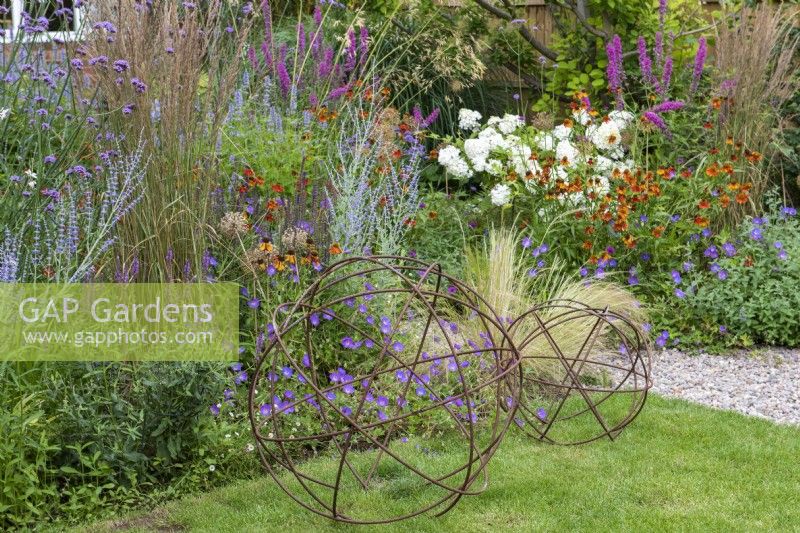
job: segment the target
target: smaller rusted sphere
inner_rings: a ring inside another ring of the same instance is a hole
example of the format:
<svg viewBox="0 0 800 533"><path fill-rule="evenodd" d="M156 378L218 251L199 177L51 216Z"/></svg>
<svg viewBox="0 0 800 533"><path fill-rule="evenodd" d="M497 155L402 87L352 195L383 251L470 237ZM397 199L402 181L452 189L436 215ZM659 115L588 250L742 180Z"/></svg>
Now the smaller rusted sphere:
<svg viewBox="0 0 800 533"><path fill-rule="evenodd" d="M651 349L643 331L630 319L607 309L595 309L572 300L554 300L537 305L511 323L508 330L520 353L523 381L516 421L521 430L531 437L553 444L582 444L606 437L613 440L641 411L651 384L650 371Z"/></svg>

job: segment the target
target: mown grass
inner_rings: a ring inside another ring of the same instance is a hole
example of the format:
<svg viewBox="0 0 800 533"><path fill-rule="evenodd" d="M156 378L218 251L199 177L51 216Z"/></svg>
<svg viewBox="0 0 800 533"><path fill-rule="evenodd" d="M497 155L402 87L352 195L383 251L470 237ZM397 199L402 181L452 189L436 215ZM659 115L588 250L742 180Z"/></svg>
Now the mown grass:
<svg viewBox="0 0 800 533"><path fill-rule="evenodd" d="M602 441L579 447L558 447L535 443L512 431L490 465L490 484L484 495L465 497L451 512L440 518L424 516L395 524L384 530L408 532L433 531L481 532L497 531L800 531L800 428L783 426L729 412L716 411L680 401L651 397L642 415L614 442ZM242 482L206 494L169 503L155 510L76 529L80 531L257 531L304 532L347 531L355 528L332 523L300 508L289 499L269 477L254 481ZM392 471L372 491L357 491L346 501L352 513L399 513L432 493L413 490L413 482L401 472ZM430 445L435 451L424 453L408 442L421 464L452 460L461 452L457 441L450 440ZM308 466L319 472L330 472L335 464L321 458Z"/></svg>

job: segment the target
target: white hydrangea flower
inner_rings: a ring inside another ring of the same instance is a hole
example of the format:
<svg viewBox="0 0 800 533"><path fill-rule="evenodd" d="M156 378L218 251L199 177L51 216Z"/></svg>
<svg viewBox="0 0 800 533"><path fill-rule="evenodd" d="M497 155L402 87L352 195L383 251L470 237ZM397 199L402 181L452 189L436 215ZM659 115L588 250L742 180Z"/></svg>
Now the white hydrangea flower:
<svg viewBox="0 0 800 533"><path fill-rule="evenodd" d="M524 121L519 115L505 114L502 118L495 116L490 117L486 124L490 126L496 126L499 131L505 134L510 134L517 130L520 126L524 125Z"/></svg>
<svg viewBox="0 0 800 533"><path fill-rule="evenodd" d="M553 134L547 133L542 132L542 133L537 134L534 140L540 150L545 151L550 151L554 150L555 146L555 139Z"/></svg>
<svg viewBox="0 0 800 533"><path fill-rule="evenodd" d="M487 127L478 134L478 138L484 140L488 145L490 150L507 148L508 144L502 134L492 127Z"/></svg>
<svg viewBox="0 0 800 533"><path fill-rule="evenodd" d="M578 163L580 158L580 154L578 150L570 141L565 139L559 142L556 147L556 158L559 162L565 159L571 165Z"/></svg>
<svg viewBox="0 0 800 533"><path fill-rule="evenodd" d="M449 145L439 150L438 162L452 175L459 178L468 178L472 176L473 172L466 161L461 156L461 152L456 146Z"/></svg>
<svg viewBox="0 0 800 533"><path fill-rule="evenodd" d="M470 109L463 108L459 110L459 128L468 131L476 131L480 126L480 120L482 119L482 115L478 112Z"/></svg>
<svg viewBox="0 0 800 533"><path fill-rule="evenodd" d="M615 110L610 112L608 116L610 120L616 123L618 128L622 130L634 120L635 115L629 111L623 110Z"/></svg>
<svg viewBox="0 0 800 533"><path fill-rule="evenodd" d="M621 143L621 133L616 122L609 120L603 122L592 130L590 138L592 142L598 149L606 151L616 148Z"/></svg>
<svg viewBox="0 0 800 533"><path fill-rule="evenodd" d="M475 138L473 139L469 139L464 142L464 151L474 170L478 172L486 171L487 160L491 149L490 144L486 139L480 138Z"/></svg>
<svg viewBox="0 0 800 533"><path fill-rule="evenodd" d="M572 129L568 127L563 124L560 124L553 129L553 136L560 141L567 139L571 136Z"/></svg>
<svg viewBox="0 0 800 533"><path fill-rule="evenodd" d="M509 204L511 199L511 188L506 184L497 183L490 192L490 196L492 204L496 206L504 206Z"/></svg>

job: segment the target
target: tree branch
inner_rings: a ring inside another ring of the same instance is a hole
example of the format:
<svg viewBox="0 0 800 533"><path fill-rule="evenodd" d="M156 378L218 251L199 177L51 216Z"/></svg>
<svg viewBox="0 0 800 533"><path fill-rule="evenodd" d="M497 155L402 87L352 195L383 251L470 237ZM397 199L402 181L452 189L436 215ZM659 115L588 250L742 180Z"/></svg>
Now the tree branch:
<svg viewBox="0 0 800 533"><path fill-rule="evenodd" d="M588 12L585 1L581 0L572 1L570 0L564 0L558 3L559 7L565 8L574 14L576 18L584 29L591 34L604 40L608 40L610 37L607 32L596 27L590 24L588 20Z"/></svg>
<svg viewBox="0 0 800 533"><path fill-rule="evenodd" d="M552 61L556 61L557 57L556 52L546 46L538 39L534 36L529 27L525 24L518 24L517 29L518 33L534 48L544 56ZM508 22L515 20L513 14L496 6L487 0L474 0L476 4L486 11L498 18L502 19Z"/></svg>

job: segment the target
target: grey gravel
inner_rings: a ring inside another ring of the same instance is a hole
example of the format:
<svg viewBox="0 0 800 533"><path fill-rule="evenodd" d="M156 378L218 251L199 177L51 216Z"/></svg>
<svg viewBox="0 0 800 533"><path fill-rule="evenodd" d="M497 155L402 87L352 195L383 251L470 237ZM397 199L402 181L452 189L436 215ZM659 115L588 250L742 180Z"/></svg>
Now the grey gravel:
<svg viewBox="0 0 800 533"><path fill-rule="evenodd" d="M779 423L800 425L800 350L771 347L722 355L697 354L691 355L675 350L667 350L654 354L652 364L653 392L664 396L680 398L715 408L737 411L749 415L765 418Z"/></svg>

